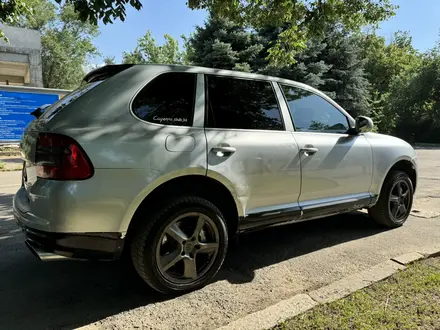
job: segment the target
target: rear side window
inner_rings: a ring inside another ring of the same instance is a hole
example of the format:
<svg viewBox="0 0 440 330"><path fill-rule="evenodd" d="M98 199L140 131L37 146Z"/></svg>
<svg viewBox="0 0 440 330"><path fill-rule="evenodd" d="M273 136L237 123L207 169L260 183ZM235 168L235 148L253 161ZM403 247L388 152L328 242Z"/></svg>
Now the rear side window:
<svg viewBox="0 0 440 330"><path fill-rule="evenodd" d="M132 104L133 113L138 117L143 120L153 123L168 125L191 126L193 121L194 106L196 82L196 74L188 73L170 73L162 74L151 81L147 86L143 88L135 98Z"/></svg>
<svg viewBox="0 0 440 330"><path fill-rule="evenodd" d="M102 82L102 80L100 80L80 86L79 88L66 95L58 101L44 110L44 111L40 118L43 119L49 120L54 117L57 113L75 100L83 95Z"/></svg>
<svg viewBox="0 0 440 330"><path fill-rule="evenodd" d="M239 129L260 130L285 130L277 100L270 82L262 81L239 79L228 77L214 76L206 75L207 113L207 122L206 127L213 128Z"/></svg>

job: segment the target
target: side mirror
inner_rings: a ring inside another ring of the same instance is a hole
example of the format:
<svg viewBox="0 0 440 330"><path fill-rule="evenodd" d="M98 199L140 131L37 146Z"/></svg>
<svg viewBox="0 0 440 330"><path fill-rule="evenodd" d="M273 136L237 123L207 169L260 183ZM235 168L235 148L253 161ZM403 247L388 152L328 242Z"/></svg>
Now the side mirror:
<svg viewBox="0 0 440 330"><path fill-rule="evenodd" d="M364 116L358 116L355 121L355 129L357 133L364 133L372 131L374 126L372 119L368 117Z"/></svg>

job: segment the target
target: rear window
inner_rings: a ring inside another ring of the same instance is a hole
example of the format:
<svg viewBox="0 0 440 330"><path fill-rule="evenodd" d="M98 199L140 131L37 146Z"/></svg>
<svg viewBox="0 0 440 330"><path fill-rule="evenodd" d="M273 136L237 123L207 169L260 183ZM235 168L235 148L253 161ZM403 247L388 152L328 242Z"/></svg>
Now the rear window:
<svg viewBox="0 0 440 330"><path fill-rule="evenodd" d="M103 81L103 80L99 81L93 82L81 86L77 89L66 95L58 101L44 110L43 114L41 115L40 119L44 119L48 120L52 118L62 109L69 104L95 87Z"/></svg>
<svg viewBox="0 0 440 330"><path fill-rule="evenodd" d="M196 74L176 72L171 72L159 75L145 87L140 91L133 101L132 106L133 113L139 118L148 122L167 125L188 126L192 126L194 109L196 82Z"/></svg>

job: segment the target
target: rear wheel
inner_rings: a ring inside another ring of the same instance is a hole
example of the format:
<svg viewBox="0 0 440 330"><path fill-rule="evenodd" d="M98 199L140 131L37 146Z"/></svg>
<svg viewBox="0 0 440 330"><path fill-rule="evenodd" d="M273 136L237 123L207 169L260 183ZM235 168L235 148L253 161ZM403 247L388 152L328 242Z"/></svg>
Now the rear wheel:
<svg viewBox="0 0 440 330"><path fill-rule="evenodd" d="M407 219L411 211L414 191L412 182L407 174L401 171L391 171L384 182L378 201L375 206L369 209L369 214L374 220L380 224L392 228L400 227Z"/></svg>
<svg viewBox="0 0 440 330"><path fill-rule="evenodd" d="M204 286L215 276L224 261L228 244L228 237L225 222L221 213L216 206L202 198L189 196L175 199L149 220L145 224L135 236L132 243L131 252L133 263L137 271L144 281L157 291L164 293L179 293L191 291Z"/></svg>

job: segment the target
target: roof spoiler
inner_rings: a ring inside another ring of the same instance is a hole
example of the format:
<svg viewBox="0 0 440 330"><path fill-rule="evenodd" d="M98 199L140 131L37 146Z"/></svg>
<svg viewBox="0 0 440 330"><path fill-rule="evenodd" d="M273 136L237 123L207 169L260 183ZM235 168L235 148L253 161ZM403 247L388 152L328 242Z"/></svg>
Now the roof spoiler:
<svg viewBox="0 0 440 330"><path fill-rule="evenodd" d="M133 64L119 64L117 65L106 65L102 67L100 67L86 74L83 80L85 83L89 83L101 80L104 80L125 70L133 66Z"/></svg>

